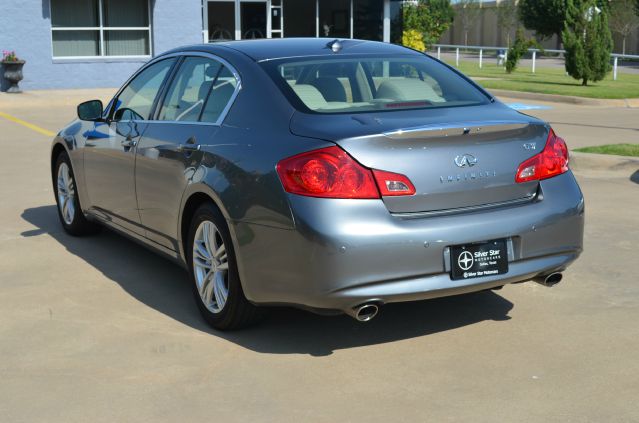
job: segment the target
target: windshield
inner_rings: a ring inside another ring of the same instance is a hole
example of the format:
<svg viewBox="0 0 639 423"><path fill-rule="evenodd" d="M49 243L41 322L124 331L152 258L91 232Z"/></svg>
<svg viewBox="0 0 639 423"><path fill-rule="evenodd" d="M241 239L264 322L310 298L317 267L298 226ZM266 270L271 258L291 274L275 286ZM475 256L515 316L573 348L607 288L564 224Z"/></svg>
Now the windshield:
<svg viewBox="0 0 639 423"><path fill-rule="evenodd" d="M298 58L277 60L261 63L282 89L286 95L298 109L320 113L344 113L476 105L489 102L487 96L464 78L440 63L426 56L420 57L406 55L389 57L357 57L339 56L303 59Z"/></svg>

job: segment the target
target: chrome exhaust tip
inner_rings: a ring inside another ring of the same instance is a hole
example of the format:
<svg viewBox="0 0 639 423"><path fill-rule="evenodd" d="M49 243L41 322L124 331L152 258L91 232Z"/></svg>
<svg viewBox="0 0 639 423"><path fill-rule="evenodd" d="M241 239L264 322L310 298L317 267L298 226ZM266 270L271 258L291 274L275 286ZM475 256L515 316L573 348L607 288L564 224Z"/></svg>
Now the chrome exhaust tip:
<svg viewBox="0 0 639 423"><path fill-rule="evenodd" d="M551 287L557 284L561 281L563 277L562 273L558 272L555 272L548 275L538 277L534 279L534 281L542 285L547 287Z"/></svg>
<svg viewBox="0 0 639 423"><path fill-rule="evenodd" d="M373 319L378 314L379 308L376 304L368 303L353 308L345 311L345 312L356 320L360 322L367 322Z"/></svg>

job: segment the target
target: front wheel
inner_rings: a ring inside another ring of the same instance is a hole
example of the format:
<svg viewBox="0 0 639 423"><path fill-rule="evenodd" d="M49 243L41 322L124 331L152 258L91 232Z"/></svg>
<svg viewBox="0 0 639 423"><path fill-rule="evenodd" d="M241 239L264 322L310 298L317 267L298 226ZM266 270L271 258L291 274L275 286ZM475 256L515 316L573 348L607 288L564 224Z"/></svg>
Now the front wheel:
<svg viewBox="0 0 639 423"><path fill-rule="evenodd" d="M99 230L99 226L96 224L87 220L82 211L77 193L76 183L71 163L67 153L64 152L58 155L54 169L53 176L53 184L59 218L64 230L71 235L76 236L88 235L95 233Z"/></svg>
<svg viewBox="0 0 639 423"><path fill-rule="evenodd" d="M249 302L244 295L240 282L236 264L233 246L225 220L219 210L211 204L207 204L201 206L195 213L190 226L187 256L191 278L193 282L193 293L200 312L208 323L215 328L222 330L238 329L252 324L258 319L258 308Z"/></svg>

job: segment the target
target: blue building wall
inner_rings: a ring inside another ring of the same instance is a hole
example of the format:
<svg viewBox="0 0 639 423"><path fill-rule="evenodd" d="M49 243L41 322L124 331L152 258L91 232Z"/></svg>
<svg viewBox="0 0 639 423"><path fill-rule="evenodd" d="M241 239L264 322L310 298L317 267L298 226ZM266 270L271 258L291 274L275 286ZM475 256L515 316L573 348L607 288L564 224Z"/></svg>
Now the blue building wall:
<svg viewBox="0 0 639 423"><path fill-rule="evenodd" d="M80 88L119 87L137 69L143 64L145 60L95 58L91 59L60 60L52 58L51 25L49 0L26 0L16 1L0 0L0 50L15 50L17 55L27 62L24 67L24 80L19 84L24 90L56 88ZM202 29L201 0L151 0L152 22L152 53L156 55L172 48L187 44L202 43ZM5 80L1 90L5 89Z"/></svg>

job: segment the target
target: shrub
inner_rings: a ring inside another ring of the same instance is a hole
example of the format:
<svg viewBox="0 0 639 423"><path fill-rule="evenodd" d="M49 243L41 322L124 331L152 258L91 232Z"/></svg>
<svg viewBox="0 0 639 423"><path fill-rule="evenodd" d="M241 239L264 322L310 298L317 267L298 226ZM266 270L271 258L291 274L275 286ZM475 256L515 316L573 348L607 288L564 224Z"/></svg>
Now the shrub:
<svg viewBox="0 0 639 423"><path fill-rule="evenodd" d="M516 33L515 39L513 45L508 51L508 56L506 62L506 73L512 73L516 69L521 58L527 51L529 49L535 47L539 47L538 43L533 39L526 39L523 28L519 28Z"/></svg>
<svg viewBox="0 0 639 423"><path fill-rule="evenodd" d="M414 29L408 29L403 32L402 41L402 45L420 51L425 51L426 47L423 38L422 33Z"/></svg>

